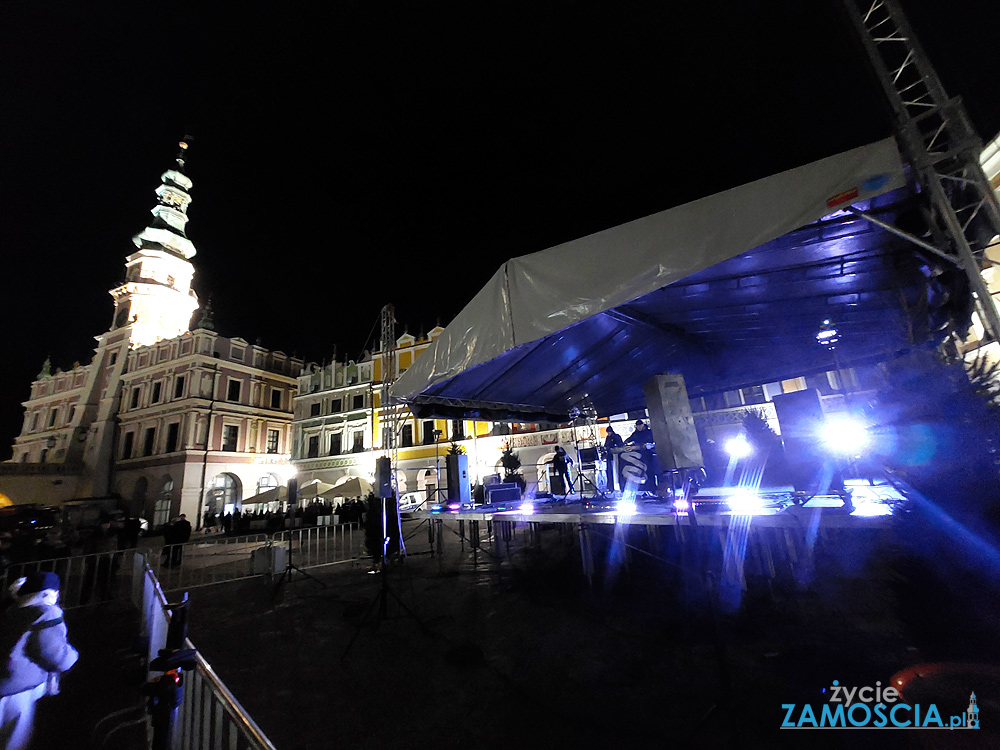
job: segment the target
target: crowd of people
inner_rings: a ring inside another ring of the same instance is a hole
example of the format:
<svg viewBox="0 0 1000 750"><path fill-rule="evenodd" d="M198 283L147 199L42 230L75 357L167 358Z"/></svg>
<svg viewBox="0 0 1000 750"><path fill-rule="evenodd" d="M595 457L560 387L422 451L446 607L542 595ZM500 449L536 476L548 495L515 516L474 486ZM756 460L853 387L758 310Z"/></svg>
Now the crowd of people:
<svg viewBox="0 0 1000 750"><path fill-rule="evenodd" d="M218 514L210 510L206 512L203 518L203 530L205 534L218 533L229 535L242 535L257 531L272 532L279 531L286 527L288 519L295 519L297 526L319 526L322 518L336 517L339 524L360 523L365 505L361 498L352 498L334 504L328 500L318 498L290 510L248 509L235 508L232 512Z"/></svg>

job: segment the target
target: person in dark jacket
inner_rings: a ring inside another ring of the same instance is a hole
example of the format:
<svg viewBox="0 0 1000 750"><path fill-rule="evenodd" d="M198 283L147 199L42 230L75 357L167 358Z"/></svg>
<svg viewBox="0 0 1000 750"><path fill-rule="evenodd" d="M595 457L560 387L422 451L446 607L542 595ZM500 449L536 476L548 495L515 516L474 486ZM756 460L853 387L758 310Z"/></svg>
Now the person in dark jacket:
<svg viewBox="0 0 1000 750"><path fill-rule="evenodd" d="M616 468L618 453L625 443L610 424L606 429L606 437L604 445L606 465L606 478L607 490L611 492L615 491L615 478L617 473Z"/></svg>
<svg viewBox="0 0 1000 750"><path fill-rule="evenodd" d="M22 750L28 747L32 733L36 702L45 695L58 693L58 676L76 664L79 654L68 642L62 610L58 605L60 583L57 574L50 572L37 572L17 580L9 589L14 600L0 618L0 645L7 659L0 663L0 747L4 750Z"/></svg>
<svg viewBox="0 0 1000 750"><path fill-rule="evenodd" d="M183 545L189 541L191 537L192 529L191 523L187 520L185 514L180 514L175 520L171 526L171 543L173 546L171 549L171 567L179 567L182 561Z"/></svg>

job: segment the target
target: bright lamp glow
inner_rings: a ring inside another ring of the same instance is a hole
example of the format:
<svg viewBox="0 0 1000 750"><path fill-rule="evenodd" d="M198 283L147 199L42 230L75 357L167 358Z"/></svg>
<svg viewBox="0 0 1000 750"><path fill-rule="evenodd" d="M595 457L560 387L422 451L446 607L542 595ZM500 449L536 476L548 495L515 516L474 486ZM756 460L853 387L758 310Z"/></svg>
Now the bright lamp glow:
<svg viewBox="0 0 1000 750"><path fill-rule="evenodd" d="M688 512L691 506L690 502L685 499L681 498L674 501L673 506L674 511L680 513Z"/></svg>
<svg viewBox="0 0 1000 750"><path fill-rule="evenodd" d="M892 509L889 505L881 503L864 503L857 506L850 515L860 517L873 517L888 516L892 515Z"/></svg>
<svg viewBox="0 0 1000 750"><path fill-rule="evenodd" d="M745 458L749 456L753 453L753 446L742 436L728 439L725 443L725 449L732 458L739 459Z"/></svg>
<svg viewBox="0 0 1000 750"><path fill-rule="evenodd" d="M533 503L527 502L522 503L519 509L522 514L526 515L530 515L534 513L534 507Z"/></svg>
<svg viewBox="0 0 1000 750"><path fill-rule="evenodd" d="M622 498L618 501L616 507L618 515L633 515L637 510L637 505L633 499Z"/></svg>
<svg viewBox="0 0 1000 750"><path fill-rule="evenodd" d="M857 420L847 417L836 417L826 421L821 430L821 438L827 449L833 452L843 454L855 454L865 449L870 441L866 426Z"/></svg>
<svg viewBox="0 0 1000 750"><path fill-rule="evenodd" d="M727 504L732 511L739 514L748 515L758 512L763 508L763 501L761 497L755 493L747 491L736 494L732 496L727 500Z"/></svg>

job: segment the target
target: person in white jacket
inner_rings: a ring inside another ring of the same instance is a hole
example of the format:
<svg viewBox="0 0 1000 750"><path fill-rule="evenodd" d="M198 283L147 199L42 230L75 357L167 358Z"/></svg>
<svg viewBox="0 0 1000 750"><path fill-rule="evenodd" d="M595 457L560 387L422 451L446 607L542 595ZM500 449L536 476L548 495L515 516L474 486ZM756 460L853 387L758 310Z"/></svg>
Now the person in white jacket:
<svg viewBox="0 0 1000 750"><path fill-rule="evenodd" d="M0 697L0 747L4 750L21 750L29 745L33 727L35 707L38 700L46 694L58 692L58 675L76 664L79 654L69 643L62 610L58 605L60 582L56 573L36 572L18 580L9 588L13 600L0 617Z"/></svg>

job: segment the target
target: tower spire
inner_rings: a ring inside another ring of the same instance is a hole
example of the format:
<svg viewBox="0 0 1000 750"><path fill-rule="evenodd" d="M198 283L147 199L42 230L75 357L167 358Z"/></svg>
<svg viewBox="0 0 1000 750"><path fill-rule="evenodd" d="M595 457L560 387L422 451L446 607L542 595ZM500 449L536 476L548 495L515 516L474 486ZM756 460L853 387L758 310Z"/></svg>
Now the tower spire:
<svg viewBox="0 0 1000 750"><path fill-rule="evenodd" d="M154 217L153 221L143 230L133 237L133 243L141 250L162 250L188 260L196 254L195 245L186 237L185 230L188 219L186 211L191 201L189 192L193 184L184 172L190 136L185 136L184 140L180 141L175 169L169 169L161 175L161 185L156 189L157 203L151 211Z"/></svg>

